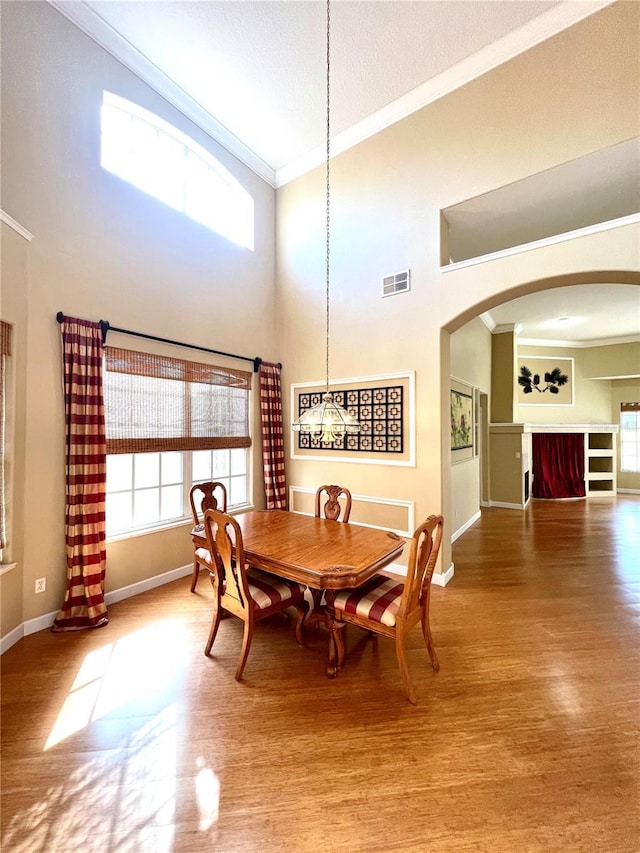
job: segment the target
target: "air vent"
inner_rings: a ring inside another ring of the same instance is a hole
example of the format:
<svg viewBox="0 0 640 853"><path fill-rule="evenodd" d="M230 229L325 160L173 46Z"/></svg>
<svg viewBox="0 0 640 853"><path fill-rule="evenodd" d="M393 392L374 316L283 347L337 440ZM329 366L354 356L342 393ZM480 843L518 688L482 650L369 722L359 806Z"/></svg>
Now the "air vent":
<svg viewBox="0 0 640 853"><path fill-rule="evenodd" d="M410 269L396 274L387 276L382 279L382 296L385 297L408 291L410 290Z"/></svg>

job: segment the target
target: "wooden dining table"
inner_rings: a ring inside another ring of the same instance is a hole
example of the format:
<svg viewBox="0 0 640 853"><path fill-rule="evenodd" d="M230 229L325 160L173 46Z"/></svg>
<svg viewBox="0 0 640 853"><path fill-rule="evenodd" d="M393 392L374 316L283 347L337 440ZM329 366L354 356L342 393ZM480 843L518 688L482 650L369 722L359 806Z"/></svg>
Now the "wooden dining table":
<svg viewBox="0 0 640 853"><path fill-rule="evenodd" d="M308 586L312 593L315 607L307 622L323 624L329 631L329 655L327 674L334 678L344 659L342 632L338 630L334 620L333 601L338 590L349 587L358 587L401 555L406 541L393 532L280 510L252 510L234 516L242 531L246 563L250 565ZM199 547L207 547L205 534L202 524L190 531L194 544Z"/></svg>

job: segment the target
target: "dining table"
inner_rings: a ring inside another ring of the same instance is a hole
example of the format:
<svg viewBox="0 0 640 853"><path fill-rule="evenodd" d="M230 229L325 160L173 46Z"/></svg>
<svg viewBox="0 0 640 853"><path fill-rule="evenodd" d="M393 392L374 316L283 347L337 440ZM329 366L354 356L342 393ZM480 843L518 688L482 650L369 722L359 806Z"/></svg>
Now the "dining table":
<svg viewBox="0 0 640 853"><path fill-rule="evenodd" d="M337 590L360 586L402 554L405 543L403 538L391 531L275 509L271 510L251 510L233 515L242 530L245 559L248 565L305 585L310 589L315 607L307 619L307 624L323 624L329 631L328 677L334 677L342 666L345 654L342 633L336 625L333 604ZM204 525L199 524L190 531L196 547L207 547Z"/></svg>

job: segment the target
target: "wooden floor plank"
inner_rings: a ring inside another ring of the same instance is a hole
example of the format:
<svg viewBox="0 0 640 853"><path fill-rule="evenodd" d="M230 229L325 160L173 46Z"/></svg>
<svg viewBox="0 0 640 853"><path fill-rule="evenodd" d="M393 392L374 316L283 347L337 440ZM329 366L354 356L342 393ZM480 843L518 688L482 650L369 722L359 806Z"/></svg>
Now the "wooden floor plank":
<svg viewBox="0 0 640 853"><path fill-rule="evenodd" d="M24 638L2 656L1 845L7 853L89 851L185 851L334 853L450 853L637 853L640 849L640 664L637 651L640 616L640 497L621 496L577 501L534 501L524 512L490 508L454 545L455 577L446 588L433 587L432 630L442 670L433 673L417 629L410 638L408 656L420 703L414 708L405 699L392 643L348 629L346 667L334 681L325 677L327 634L310 629L305 649L296 646L291 625L274 618L258 625L242 684L233 679L241 642L241 625L234 619L223 620L210 660L202 654L209 628L211 592L203 577L194 596L186 578L110 606L108 627L58 636L45 631Z"/></svg>

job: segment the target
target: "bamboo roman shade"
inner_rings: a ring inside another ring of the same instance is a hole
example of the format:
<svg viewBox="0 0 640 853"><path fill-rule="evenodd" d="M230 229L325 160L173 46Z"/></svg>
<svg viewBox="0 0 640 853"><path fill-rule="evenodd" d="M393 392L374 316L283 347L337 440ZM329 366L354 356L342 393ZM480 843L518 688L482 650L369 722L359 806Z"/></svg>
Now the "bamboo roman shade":
<svg viewBox="0 0 640 853"><path fill-rule="evenodd" d="M179 451L247 447L251 444L249 428L249 395L251 388L251 373L181 359L105 346L105 373L104 378L105 412L108 454L135 453L159 451Z"/></svg>
<svg viewBox="0 0 640 853"><path fill-rule="evenodd" d="M11 355L11 325L4 321L0 321L0 355Z"/></svg>
<svg viewBox="0 0 640 853"><path fill-rule="evenodd" d="M622 402L620 405L621 412L640 412L640 402Z"/></svg>

